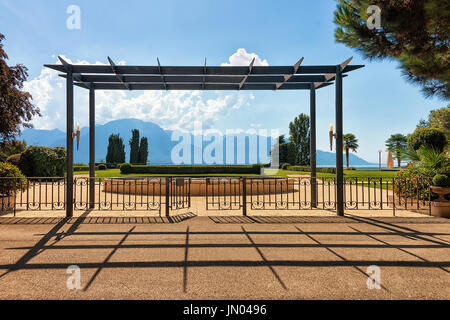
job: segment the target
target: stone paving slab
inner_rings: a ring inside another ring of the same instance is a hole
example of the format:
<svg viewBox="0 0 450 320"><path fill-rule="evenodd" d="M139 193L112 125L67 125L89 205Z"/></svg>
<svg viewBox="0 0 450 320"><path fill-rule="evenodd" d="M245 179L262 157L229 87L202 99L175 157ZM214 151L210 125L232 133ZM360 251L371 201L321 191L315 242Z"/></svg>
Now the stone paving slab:
<svg viewBox="0 0 450 320"><path fill-rule="evenodd" d="M379 219L357 219L341 218L341 222L308 221L285 223L216 223L208 217L195 217L176 223L144 223L140 222L112 223L106 222L78 223L61 220L52 223L20 223L0 224L0 299L446 299L450 299L450 229L447 222L432 223L411 219L406 222L398 222ZM68 278L67 267L71 265L78 265L81 271L81 290L67 290L66 283ZM375 265L380 267L382 290L367 289L368 266Z"/></svg>

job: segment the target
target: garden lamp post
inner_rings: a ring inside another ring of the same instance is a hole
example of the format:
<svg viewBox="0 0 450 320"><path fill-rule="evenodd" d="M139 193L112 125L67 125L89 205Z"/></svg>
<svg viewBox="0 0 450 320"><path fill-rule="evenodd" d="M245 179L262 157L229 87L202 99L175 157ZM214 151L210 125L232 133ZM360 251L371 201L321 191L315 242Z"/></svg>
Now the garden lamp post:
<svg viewBox="0 0 450 320"><path fill-rule="evenodd" d="M77 138L77 152L79 149L80 133L80 123L77 123L76 130L76 132L72 133L72 138Z"/></svg>
<svg viewBox="0 0 450 320"><path fill-rule="evenodd" d="M379 156L379 171L381 171L381 162L382 150L378 150Z"/></svg>
<svg viewBox="0 0 450 320"><path fill-rule="evenodd" d="M329 127L329 131L330 147L330 151L332 151L333 147L333 137L336 138L337 136L337 134L332 131L334 131L333 129L333 125L334 124L330 123Z"/></svg>

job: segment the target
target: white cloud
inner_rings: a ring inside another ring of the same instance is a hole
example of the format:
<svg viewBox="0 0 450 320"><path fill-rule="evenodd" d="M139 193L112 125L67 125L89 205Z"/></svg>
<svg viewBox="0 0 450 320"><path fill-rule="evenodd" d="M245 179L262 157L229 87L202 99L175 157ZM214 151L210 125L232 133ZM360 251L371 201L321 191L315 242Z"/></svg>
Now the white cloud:
<svg viewBox="0 0 450 320"><path fill-rule="evenodd" d="M135 118L156 123L165 129L180 130L191 130L195 120L203 121L203 128L211 127L217 119L236 109L249 105L254 96L250 93L222 92L207 93L202 91L141 91L129 93L128 91L107 91L97 90L96 95L96 123L102 124L114 120L128 118ZM44 68L38 77L25 83L24 90L30 92L33 97L33 103L40 108L42 117L37 117L32 121L36 129L51 129L58 128L65 131L66 115L66 92L65 79L58 76L58 72ZM75 87L74 94L74 114L75 122L80 122L82 126L88 126L88 90ZM255 65L267 65L267 60L262 61L256 54L249 54L243 49L239 49L229 58L230 64L243 63L247 60L251 61L255 57ZM76 64L89 64L89 61L77 61ZM61 56L70 63L75 63L68 58ZM116 63L123 65L126 61L121 61ZM94 64L106 64L100 62Z"/></svg>
<svg viewBox="0 0 450 320"><path fill-rule="evenodd" d="M254 67L255 66L267 66L269 65L266 59L262 60L257 54L253 53L247 53L247 51L243 48L239 48L233 55L229 57L229 63L223 63L220 65L225 66L248 66L255 57Z"/></svg>

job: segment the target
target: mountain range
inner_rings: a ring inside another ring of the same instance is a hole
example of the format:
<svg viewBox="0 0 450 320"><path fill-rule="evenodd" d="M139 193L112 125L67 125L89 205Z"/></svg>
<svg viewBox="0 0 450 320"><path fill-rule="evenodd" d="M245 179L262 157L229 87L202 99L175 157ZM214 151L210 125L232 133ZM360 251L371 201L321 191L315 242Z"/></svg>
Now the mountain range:
<svg viewBox="0 0 450 320"><path fill-rule="evenodd" d="M185 149L178 155L185 160L187 164L212 164L206 159L200 159L196 156L206 153L223 160L227 159L226 164L237 164L265 163L269 162L271 145L276 142L261 136L239 134L235 137L225 136L218 137L218 142L213 139L201 142L201 137L190 134L184 134L183 145ZM132 129L138 129L141 137L146 136L149 141L149 150L148 163L153 164L175 164L171 159L171 153L174 148L180 147L179 140L172 141L173 134L183 135L179 132L163 129L155 123L134 119L122 119L95 126L95 154L96 162L106 158L108 138L111 134L120 134L124 141L127 162L129 158L129 143ZM26 141L28 145L35 145L53 147L66 145L66 133L58 129L49 130L33 129L25 129L20 138ZM74 162L87 164L89 160L89 127L82 127L80 134L80 143L79 150L74 152ZM317 166L335 166L335 153L317 150ZM350 153L350 166L368 165L372 164L357 156ZM251 144L259 149L264 146L262 155L255 157L255 148L250 148ZM211 152L210 141L215 142L218 150ZM239 155L238 150L244 150ZM222 147L222 152L217 151ZM265 146L261 142L266 142ZM230 144L231 140L235 142Z"/></svg>

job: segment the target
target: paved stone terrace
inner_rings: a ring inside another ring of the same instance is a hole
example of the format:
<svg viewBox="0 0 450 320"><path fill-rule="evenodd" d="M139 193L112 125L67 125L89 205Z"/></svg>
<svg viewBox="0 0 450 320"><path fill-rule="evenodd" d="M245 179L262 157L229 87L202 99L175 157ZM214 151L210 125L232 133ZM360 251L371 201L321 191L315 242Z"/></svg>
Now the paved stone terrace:
<svg viewBox="0 0 450 320"><path fill-rule="evenodd" d="M450 220L435 218L364 218L352 216L340 217L197 217L192 214L184 214L170 220L130 217L86 217L68 219L64 218L0 218L0 299L450 299ZM68 290L66 284L68 277L67 266L78 265L81 271L81 290ZM381 290L367 289L367 267L377 265L381 270Z"/></svg>

